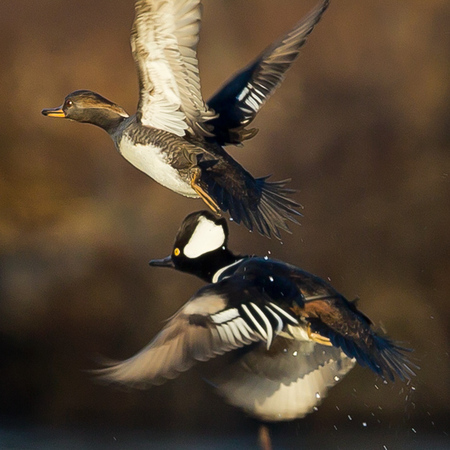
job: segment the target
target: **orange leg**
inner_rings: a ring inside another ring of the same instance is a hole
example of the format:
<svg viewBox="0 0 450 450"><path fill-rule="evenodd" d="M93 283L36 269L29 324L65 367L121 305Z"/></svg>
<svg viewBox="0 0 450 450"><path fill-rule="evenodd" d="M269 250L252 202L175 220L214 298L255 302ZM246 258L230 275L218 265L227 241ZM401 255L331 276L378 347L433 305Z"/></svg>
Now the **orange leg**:
<svg viewBox="0 0 450 450"><path fill-rule="evenodd" d="M220 209L216 202L211 198L209 194L200 187L197 183L197 182L200 177L200 172L197 168L197 170L195 170L194 174L191 179L191 186L194 190L207 205L215 214L219 214L220 213Z"/></svg>
<svg viewBox="0 0 450 450"><path fill-rule="evenodd" d="M321 334L316 333L311 330L311 327L309 323L307 326L307 333L310 339L322 345L331 346L333 346L332 345L329 339L320 335Z"/></svg>
<svg viewBox="0 0 450 450"><path fill-rule="evenodd" d="M261 450L272 450L272 444L271 440L268 426L264 424L261 424L259 428L258 435L258 440L259 446Z"/></svg>

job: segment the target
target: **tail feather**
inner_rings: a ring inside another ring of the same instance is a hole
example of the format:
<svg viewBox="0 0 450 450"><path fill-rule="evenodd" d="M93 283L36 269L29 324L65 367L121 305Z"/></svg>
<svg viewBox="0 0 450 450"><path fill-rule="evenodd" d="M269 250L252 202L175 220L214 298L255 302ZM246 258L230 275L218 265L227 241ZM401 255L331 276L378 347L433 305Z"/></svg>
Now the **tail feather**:
<svg viewBox="0 0 450 450"><path fill-rule="evenodd" d="M268 237L274 236L281 240L281 230L291 233L288 225L288 221L298 225L298 221L294 218L303 215L296 209L302 206L288 196L295 191L284 186L289 180L273 182L268 182L266 177L262 178L252 179L252 186L247 186L244 192L239 189L235 190L227 188L216 182L209 182L207 188L209 193L217 203L222 211L229 213L233 221L239 224L242 223L251 231L256 230L261 234Z"/></svg>
<svg viewBox="0 0 450 450"><path fill-rule="evenodd" d="M394 380L396 376L403 381L407 380L416 375L413 369L418 369L417 365L410 361L406 354L413 350L401 346L389 339L372 332L368 342L358 343L341 335L329 335L330 339L333 344L341 348L344 353L350 357L354 357L361 366L366 366L379 375L386 379Z"/></svg>

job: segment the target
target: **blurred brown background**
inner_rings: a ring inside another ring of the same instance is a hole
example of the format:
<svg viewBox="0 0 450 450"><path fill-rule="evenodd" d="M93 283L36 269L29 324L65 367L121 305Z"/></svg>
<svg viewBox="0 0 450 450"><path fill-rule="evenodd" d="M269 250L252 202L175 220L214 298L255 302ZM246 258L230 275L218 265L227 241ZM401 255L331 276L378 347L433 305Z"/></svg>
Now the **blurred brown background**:
<svg viewBox="0 0 450 450"><path fill-rule="evenodd" d="M0 418L5 428L28 424L61 429L72 427L108 429L106 443L121 429L158 430L163 433L221 433L229 436L253 430L256 424L226 404L192 371L165 385L148 391L122 391L94 383L85 369L97 368L96 357L128 358L143 346L202 283L188 275L147 267L148 260L168 255L181 220L190 212L204 208L203 202L184 198L161 187L121 158L104 132L95 127L42 117L41 108L59 106L67 93L80 88L95 90L134 113L137 102L137 80L129 46L129 32L134 15L133 0L63 0L3 0L0 4L0 152ZM414 348L421 369L409 387L399 383L386 386L367 369L356 368L309 418L279 427L280 435L289 435L292 449L309 439L317 447L348 448L347 434L373 433L372 448L400 448L404 439L409 449L430 434L448 441L449 387L450 198L450 3L446 0L372 1L334 0L281 87L261 111L255 123L261 132L243 148L228 148L232 155L256 176L272 173L274 179L292 178L297 200L304 206L301 227L293 227L282 243L249 233L241 226L231 224L231 248L241 252L266 254L295 264L331 281L347 298L360 297L359 307L394 338ZM208 0L205 5L199 54L204 96L208 98L233 73L291 27L315 4L315 0Z"/></svg>

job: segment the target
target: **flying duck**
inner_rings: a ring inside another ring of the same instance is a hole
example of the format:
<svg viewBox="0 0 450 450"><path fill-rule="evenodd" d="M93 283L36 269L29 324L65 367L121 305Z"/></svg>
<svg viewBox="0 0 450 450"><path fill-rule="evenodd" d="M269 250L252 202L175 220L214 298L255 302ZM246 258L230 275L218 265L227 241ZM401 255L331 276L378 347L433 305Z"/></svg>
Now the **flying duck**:
<svg viewBox="0 0 450 450"><path fill-rule="evenodd" d="M289 231L286 221L297 223L295 216L302 215L296 210L300 205L288 197L293 191L285 187L286 181L268 182L267 177L255 178L228 154L222 147L228 144L239 145L256 134L257 130L247 128L267 99L280 84L286 71L297 57L300 49L328 6L329 0L324 0L289 32L262 52L256 59L232 78L206 103L202 99L196 49L199 38L201 11L201 0L138 0L135 5L136 14L131 34L131 46L139 77L140 95L136 114L131 116L120 106L89 90L77 90L66 97L62 106L43 110L44 116L66 118L99 126L109 134L121 155L136 167L167 188L187 197L200 197L215 213L228 212L235 222L244 224L250 230L256 229L263 235L280 237L280 230Z"/></svg>
<svg viewBox="0 0 450 450"><path fill-rule="evenodd" d="M228 249L228 227L224 218L217 218L207 210L187 215L178 232L172 252L167 258L150 261L151 266L169 267L198 276L208 283L196 292L186 304L168 320L167 324L148 346L129 359L114 363L96 372L102 379L111 382L141 387L161 384L187 370L196 363L227 354L232 357L219 373L210 378L211 382L228 402L245 410L248 414L265 421L291 420L308 414L323 399L330 388L343 378L356 362L386 379L409 379L413 374L413 365L406 357L407 350L375 330L369 318L328 283L318 277L287 263L265 257L236 255Z"/></svg>

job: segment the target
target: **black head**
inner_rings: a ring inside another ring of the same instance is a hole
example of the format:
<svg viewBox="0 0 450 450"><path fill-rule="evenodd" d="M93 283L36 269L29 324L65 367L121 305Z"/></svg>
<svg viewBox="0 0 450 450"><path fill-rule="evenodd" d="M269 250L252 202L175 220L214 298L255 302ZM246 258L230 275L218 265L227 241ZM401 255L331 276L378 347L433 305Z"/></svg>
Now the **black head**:
<svg viewBox="0 0 450 450"><path fill-rule="evenodd" d="M214 274L221 268L233 263L239 258L231 253L227 248L228 236L228 227L225 218L218 218L208 211L199 211L201 212L192 213L185 218L177 234L171 255L163 259L150 261L151 266L171 267L181 271L193 274L207 281L211 281Z"/></svg>
<svg viewBox="0 0 450 450"><path fill-rule="evenodd" d="M79 90L73 92L66 97L62 106L55 108L50 108L42 110L42 114L49 117L66 118L81 122L90 123L101 127L108 131L116 127L125 118L129 117L125 110L119 106L98 94L88 90Z"/></svg>

